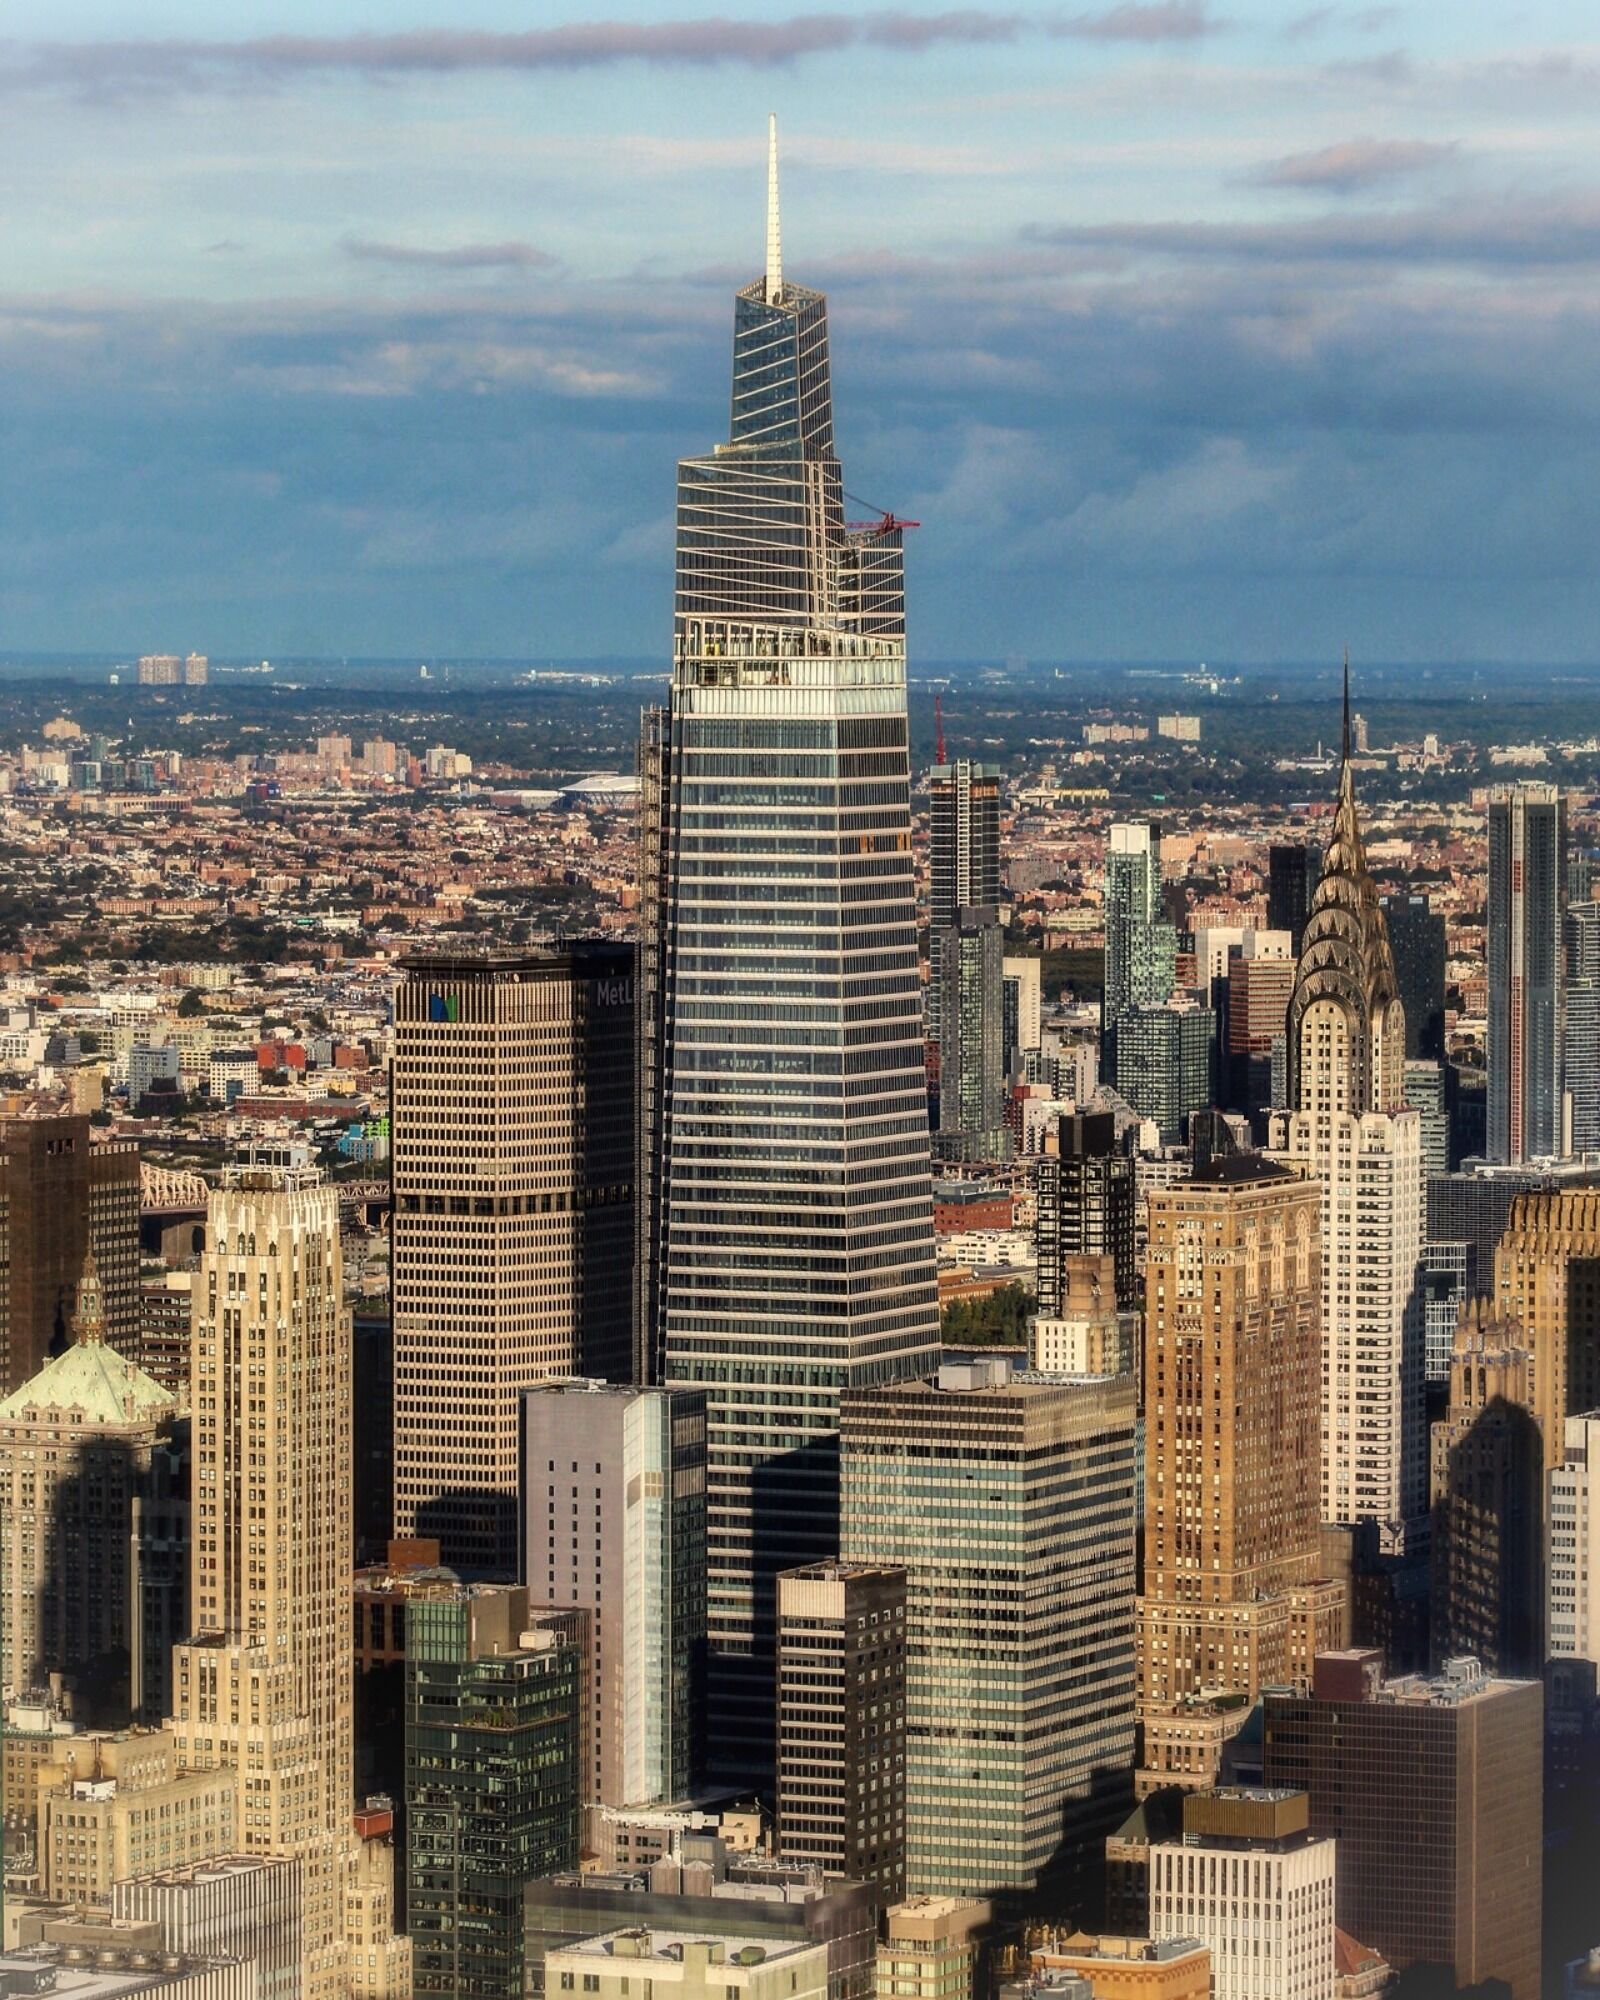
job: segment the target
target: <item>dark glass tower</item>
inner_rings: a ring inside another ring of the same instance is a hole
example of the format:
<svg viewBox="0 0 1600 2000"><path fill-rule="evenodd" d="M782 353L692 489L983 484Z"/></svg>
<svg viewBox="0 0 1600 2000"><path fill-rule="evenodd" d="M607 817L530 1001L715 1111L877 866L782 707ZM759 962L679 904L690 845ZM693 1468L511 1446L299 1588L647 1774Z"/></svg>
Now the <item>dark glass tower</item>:
<svg viewBox="0 0 1600 2000"><path fill-rule="evenodd" d="M930 772L929 933L930 961L929 1022L939 1050L939 1115L935 1146L941 1157L959 1160L1002 1159L1010 1148L1004 1121L1005 1048L1003 1009L1003 938L1000 926L999 775L996 768L959 759L938 765Z"/></svg>
<svg viewBox="0 0 1600 2000"><path fill-rule="evenodd" d="M1308 920L1321 869L1321 855L1318 847L1295 844L1274 845L1269 847L1268 928L1290 931L1295 957L1299 956L1303 931Z"/></svg>
<svg viewBox="0 0 1600 2000"><path fill-rule="evenodd" d="M775 1575L838 1552L838 1402L843 1391L922 1373L939 1338L910 821L901 530L891 520L848 528L833 443L825 299L782 279L773 146L766 275L736 296L731 442L679 466L676 603L670 708L646 719L642 795L641 1105L647 1203L639 1344L643 1365L708 1394L708 1740L724 1774L763 1776L773 1761Z"/></svg>
<svg viewBox="0 0 1600 2000"><path fill-rule="evenodd" d="M1426 894L1384 894L1380 899L1388 931L1400 996L1405 1010L1407 1060L1443 1062L1445 1054L1446 933L1444 916L1432 910Z"/></svg>

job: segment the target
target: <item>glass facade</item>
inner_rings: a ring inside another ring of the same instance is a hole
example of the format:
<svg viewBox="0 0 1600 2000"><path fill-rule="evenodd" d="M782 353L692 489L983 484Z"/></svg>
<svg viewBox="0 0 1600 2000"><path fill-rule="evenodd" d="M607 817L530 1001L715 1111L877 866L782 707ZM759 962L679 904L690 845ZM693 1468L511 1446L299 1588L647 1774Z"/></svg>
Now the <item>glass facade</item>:
<svg viewBox="0 0 1600 2000"><path fill-rule="evenodd" d="M641 1138L657 1162L642 1223L641 1363L655 1378L704 1388L708 1397L708 1628L714 1748L725 1771L758 1775L771 1767L775 1573L837 1551L837 1407L842 1390L914 1374L938 1340L938 1320L910 821L901 531L890 521L847 527L832 429L825 300L768 276L737 296L730 443L679 466L674 662L669 710L645 719L642 760Z"/></svg>
<svg viewBox="0 0 1600 2000"><path fill-rule="evenodd" d="M1531 1159L1559 1157L1564 1151L1565 936L1567 843L1566 802L1555 786L1526 783L1492 797L1488 810L1487 1075L1487 1155L1492 1162L1518 1164Z"/></svg>

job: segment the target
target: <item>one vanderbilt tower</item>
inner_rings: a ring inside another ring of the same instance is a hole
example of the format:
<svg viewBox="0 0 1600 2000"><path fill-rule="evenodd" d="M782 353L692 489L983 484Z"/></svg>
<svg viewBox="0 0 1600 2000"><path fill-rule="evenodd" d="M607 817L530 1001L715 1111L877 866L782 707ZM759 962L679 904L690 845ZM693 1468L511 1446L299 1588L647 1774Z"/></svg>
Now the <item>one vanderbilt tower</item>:
<svg viewBox="0 0 1600 2000"><path fill-rule="evenodd" d="M638 1370L708 1392L709 1740L725 1771L762 1775L772 1761L776 1573L838 1552L838 1411L841 1392L924 1373L939 1337L910 827L902 530L892 519L849 525L834 447L825 297L785 279L780 257L775 120L770 135L766 273L736 295L730 442L679 464L671 705L646 716L642 762L641 1104L646 1182L641 1228Z"/></svg>

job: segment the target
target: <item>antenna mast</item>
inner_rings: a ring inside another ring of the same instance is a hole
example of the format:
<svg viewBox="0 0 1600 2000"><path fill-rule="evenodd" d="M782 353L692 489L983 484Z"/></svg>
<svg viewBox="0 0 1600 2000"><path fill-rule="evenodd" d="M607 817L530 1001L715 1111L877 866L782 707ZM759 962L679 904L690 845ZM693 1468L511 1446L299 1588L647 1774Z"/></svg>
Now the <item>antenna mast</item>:
<svg viewBox="0 0 1600 2000"><path fill-rule="evenodd" d="M766 303L773 304L780 303L782 287L777 130L776 113L769 113L765 293Z"/></svg>

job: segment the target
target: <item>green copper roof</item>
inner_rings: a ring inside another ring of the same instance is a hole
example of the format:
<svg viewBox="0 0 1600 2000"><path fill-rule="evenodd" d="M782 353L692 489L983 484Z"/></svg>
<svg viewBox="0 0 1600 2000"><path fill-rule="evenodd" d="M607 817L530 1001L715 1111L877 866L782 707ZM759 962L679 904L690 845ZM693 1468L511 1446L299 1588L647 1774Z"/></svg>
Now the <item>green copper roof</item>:
<svg viewBox="0 0 1600 2000"><path fill-rule="evenodd" d="M62 1354L52 1359L33 1377L0 1403L0 1421L13 1421L38 1411L81 1412L87 1423L119 1426L175 1407L176 1398L139 1367L99 1339L80 1339Z"/></svg>

